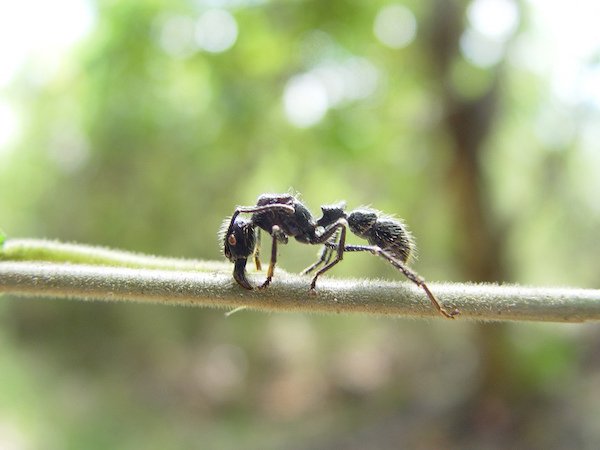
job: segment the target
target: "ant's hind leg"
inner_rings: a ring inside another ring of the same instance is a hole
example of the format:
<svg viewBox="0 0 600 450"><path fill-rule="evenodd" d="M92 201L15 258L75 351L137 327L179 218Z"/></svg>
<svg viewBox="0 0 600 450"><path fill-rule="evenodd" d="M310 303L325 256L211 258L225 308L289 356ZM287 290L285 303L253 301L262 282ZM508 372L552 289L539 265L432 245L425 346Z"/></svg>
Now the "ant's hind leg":
<svg viewBox="0 0 600 450"><path fill-rule="evenodd" d="M382 249L379 249L378 254L386 259L395 267L399 270L410 280L425 291L432 304L440 314L447 318L452 319L461 313L457 308L450 312L443 307L435 296L431 291L423 278L406 266L400 261L394 258Z"/></svg>
<svg viewBox="0 0 600 450"><path fill-rule="evenodd" d="M400 261L381 248L376 246L349 245L345 247L344 251L348 252L367 251L373 254L381 256L385 259L397 269L403 273L407 278L425 291L432 304L441 315L447 318L452 319L461 313L457 308L450 312L443 307L427 285L424 279L415 272Z"/></svg>
<svg viewBox="0 0 600 450"><path fill-rule="evenodd" d="M340 261L343 259L343 255L345 248L345 244L347 223L345 219L340 219L328 229L323 234L315 244L318 243L323 242L327 247L332 248L333 246L337 247L337 251L336 258L329 262L323 267L317 271L313 278L309 289L314 292L316 286L316 282L319 276L328 271ZM333 243L328 242L331 236L338 232L339 229L340 231L339 243L331 242Z"/></svg>

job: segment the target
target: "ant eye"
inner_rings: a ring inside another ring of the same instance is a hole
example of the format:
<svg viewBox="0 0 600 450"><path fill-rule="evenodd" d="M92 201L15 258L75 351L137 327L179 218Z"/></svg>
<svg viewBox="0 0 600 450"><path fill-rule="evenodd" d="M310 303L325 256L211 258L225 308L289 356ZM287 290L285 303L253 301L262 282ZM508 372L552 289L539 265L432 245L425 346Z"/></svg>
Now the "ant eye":
<svg viewBox="0 0 600 450"><path fill-rule="evenodd" d="M236 238L234 234L230 234L227 239L228 243L232 246L234 246L238 243L237 242Z"/></svg>

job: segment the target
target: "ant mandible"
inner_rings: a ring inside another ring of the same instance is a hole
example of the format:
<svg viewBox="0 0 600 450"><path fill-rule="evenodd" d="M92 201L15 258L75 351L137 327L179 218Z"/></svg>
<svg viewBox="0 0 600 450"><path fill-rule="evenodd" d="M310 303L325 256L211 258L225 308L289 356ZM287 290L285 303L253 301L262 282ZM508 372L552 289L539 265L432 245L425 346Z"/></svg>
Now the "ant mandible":
<svg viewBox="0 0 600 450"><path fill-rule="evenodd" d="M427 286L424 279L406 265L409 258L415 250L415 245L411 235L401 221L383 215L375 209L362 208L346 213L344 203L322 206L322 217L316 221L306 206L292 194L264 194L259 197L255 206L238 206L232 216L224 221L220 234L223 242L223 253L234 265L233 277L239 285L246 289L254 289L246 277L246 265L249 257L253 256L257 270L261 270L259 255L261 228L272 236L271 257L266 280L259 288L265 288L271 283L277 259L277 247L279 243L287 245L288 237L293 237L301 243L324 246L317 261L301 273L306 274L316 270L310 286L311 291L314 291L318 277L329 270L343 259L344 252L354 252L365 251L381 256L407 277L411 281L424 290L433 305L442 316L452 318L460 312L456 309L449 312L439 302ZM368 241L369 245L346 245L346 236L347 228L357 236ZM252 214L249 219L239 216L244 213Z"/></svg>

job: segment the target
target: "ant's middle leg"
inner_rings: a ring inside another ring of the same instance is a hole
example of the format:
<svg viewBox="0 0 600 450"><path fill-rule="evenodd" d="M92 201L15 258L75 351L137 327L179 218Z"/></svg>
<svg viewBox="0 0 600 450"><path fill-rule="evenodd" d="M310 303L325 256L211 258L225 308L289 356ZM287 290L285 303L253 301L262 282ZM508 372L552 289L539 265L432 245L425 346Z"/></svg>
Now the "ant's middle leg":
<svg viewBox="0 0 600 450"><path fill-rule="evenodd" d="M319 253L318 260L314 263L302 271L300 275L304 275L308 274L323 264L328 264L331 260L333 256L333 250L337 248L337 242L338 238L337 233L327 241L328 245L324 245Z"/></svg>
<svg viewBox="0 0 600 450"><path fill-rule="evenodd" d="M333 253L333 249L327 246L323 246L319 253L318 260L314 263L306 268L301 272L301 275L305 275L308 274L323 264L327 264L331 260Z"/></svg>
<svg viewBox="0 0 600 450"><path fill-rule="evenodd" d="M346 246L345 245L347 223L345 219L340 219L335 223L325 229L324 233L312 242L310 244L317 244L322 243L326 245L326 247L333 248L337 248L336 258L329 262L323 267L317 271L312 280L310 287L311 291L314 291L318 277L329 270L343 259L343 254ZM340 229L340 235L338 243L333 242L329 242L329 239L339 231Z"/></svg>

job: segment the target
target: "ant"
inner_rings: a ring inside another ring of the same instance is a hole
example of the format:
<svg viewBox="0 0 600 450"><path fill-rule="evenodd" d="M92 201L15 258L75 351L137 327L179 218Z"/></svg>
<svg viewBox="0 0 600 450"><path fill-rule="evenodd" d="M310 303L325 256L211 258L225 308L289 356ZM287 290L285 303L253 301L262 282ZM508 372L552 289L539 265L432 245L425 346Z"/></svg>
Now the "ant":
<svg viewBox="0 0 600 450"><path fill-rule="evenodd" d="M272 280L277 259L277 247L279 243L287 244L289 237L294 237L298 242L314 245L323 245L318 260L301 273L306 274L316 270L309 289L314 292L318 277L329 270L343 259L344 252L356 252L365 251L381 256L407 277L411 281L424 290L433 305L442 316L452 318L460 312L456 309L449 312L439 302L427 286L424 279L406 265L415 248L414 240L404 224L399 220L382 215L379 211L368 208L359 208L349 213L345 213L345 203L322 206L322 217L316 220L304 204L291 194L264 194L259 197L255 206L238 206L231 217L224 221L220 234L223 241L223 253L234 265L233 277L241 287L250 290L254 289L246 277L246 265L249 257L253 256L257 271L262 269L259 257L261 228L272 236L271 257L266 279L259 288L266 288ZM368 241L369 245L346 245L347 228L357 236ZM241 217L240 214L252 214L249 219Z"/></svg>

